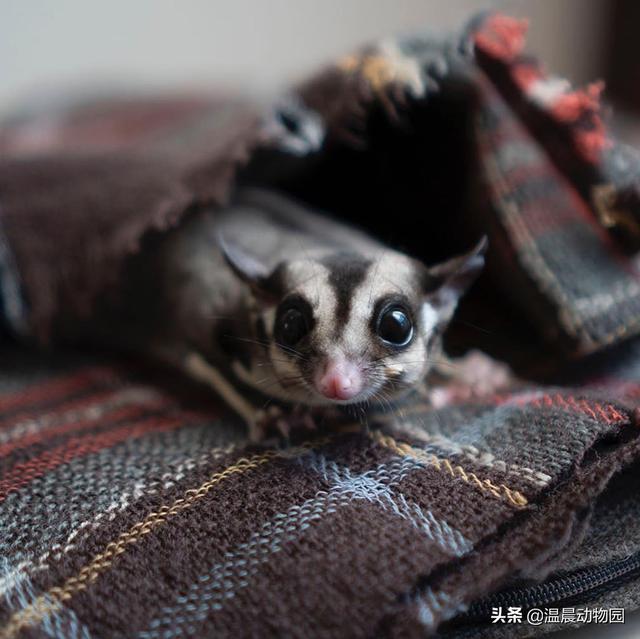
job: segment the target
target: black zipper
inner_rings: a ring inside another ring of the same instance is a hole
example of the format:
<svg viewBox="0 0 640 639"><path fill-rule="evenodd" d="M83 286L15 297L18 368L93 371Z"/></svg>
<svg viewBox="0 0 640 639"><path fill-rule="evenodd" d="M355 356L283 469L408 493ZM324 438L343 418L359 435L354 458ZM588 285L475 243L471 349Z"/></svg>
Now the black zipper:
<svg viewBox="0 0 640 639"><path fill-rule="evenodd" d="M563 604L586 602L598 595L615 590L623 584L640 576L640 552L626 558L599 566L592 566L565 573L543 583L528 587L516 587L508 589L471 604L466 612L458 616L454 621L455 625L489 620L493 608L520 607L524 610L542 607L558 607Z"/></svg>

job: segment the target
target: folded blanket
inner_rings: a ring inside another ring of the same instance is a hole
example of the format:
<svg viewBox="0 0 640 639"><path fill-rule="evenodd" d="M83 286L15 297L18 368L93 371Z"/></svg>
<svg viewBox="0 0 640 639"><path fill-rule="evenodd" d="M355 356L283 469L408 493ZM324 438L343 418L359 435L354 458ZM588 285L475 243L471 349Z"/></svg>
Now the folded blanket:
<svg viewBox="0 0 640 639"><path fill-rule="evenodd" d="M600 84L575 92L562 80L545 76L536 63L522 56L525 24L496 14L474 22L459 39L442 41L424 36L390 41L342 59L288 95L258 123L258 106L235 99L198 97L95 102L22 116L0 127L0 262L9 320L16 329L46 338L56 329L64 334L65 318L89 315L96 301L117 284L126 257L137 250L146 231L172 227L191 206L222 203L241 164L244 168L237 179L277 186L323 208L370 227L433 262L455 253L480 232L490 233L492 284L510 297L533 328L550 341L573 352L591 352L639 332L640 284L636 266L617 236L630 237L628 217L640 213L638 154L608 138L599 113Z"/></svg>
<svg viewBox="0 0 640 639"><path fill-rule="evenodd" d="M358 424L331 424L312 436L298 432L288 448L247 446L242 425L213 399L170 375L135 362L59 354L50 360L5 345L0 356L0 586L0 636L177 636L422 636L436 631L468 637L500 632L487 613L500 602L525 599L538 605L596 601L636 607L638 536L611 523L621 516L632 522L638 506L630 495L639 449L637 342L610 345L638 334L639 277L629 252L635 241L630 220L638 213L638 157L607 138L598 110L598 87L575 93L521 56L523 24L496 14L478 19L455 40L419 37L388 41L344 58L286 96L260 119L257 106L237 100L203 97L98 102L17 118L0 129L0 310L11 333L53 342L72 339L79 320L90 326L97 301L118 293L125 265L151 232L169 232L193 206L221 205L237 183L267 184L366 226L429 261L445 258L483 231L491 237L490 267L482 289L467 303L472 317L492 298L519 318L514 324L546 338L546 348L537 347L537 365L560 352L604 351L571 370L556 370L556 386L519 385L496 395L434 409L417 395L397 413L372 416L370 432ZM531 583L572 583L555 599L534 596ZM577 587L581 573L610 575L596 580L607 589ZM613 552L622 537L625 554Z"/></svg>
<svg viewBox="0 0 640 639"><path fill-rule="evenodd" d="M599 379L600 390L521 391L432 411L416 405L397 422L366 433L359 424L298 437L288 448L247 447L243 426L205 394L179 380L132 362L55 357L55 370L32 355L6 350L0 375L0 468L1 574L0 635L108 637L253 636L344 637L423 636L513 578L540 580L554 568L602 567L640 551L633 506L607 499L590 534L579 547L595 501L615 473L635 460L640 452L638 422L624 399L639 393L640 379L624 368ZM488 614L476 603L447 630L452 633L473 629L487 637ZM637 587L626 597L610 598L614 605L637 605ZM622 498L638 498L627 486Z"/></svg>
<svg viewBox="0 0 640 639"><path fill-rule="evenodd" d="M258 119L251 106L235 100L217 100L207 97L144 100L120 99L105 103L76 105L65 113L38 114L6 124L0 131L0 270L6 317L13 329L47 341L55 324L62 325L66 317L86 317L97 299L117 283L124 259L138 250L141 237L150 230L171 228L196 200L219 203L225 199L237 163L246 158L247 140L255 137Z"/></svg>

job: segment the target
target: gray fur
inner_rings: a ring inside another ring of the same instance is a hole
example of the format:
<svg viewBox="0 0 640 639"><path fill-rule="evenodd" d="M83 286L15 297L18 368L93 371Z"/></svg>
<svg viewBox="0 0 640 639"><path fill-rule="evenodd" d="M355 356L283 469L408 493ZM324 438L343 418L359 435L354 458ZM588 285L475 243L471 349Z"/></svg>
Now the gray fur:
<svg viewBox="0 0 640 639"><path fill-rule="evenodd" d="M359 231L334 220L312 212L286 198L267 191L249 190L238 193L229 207L221 211L203 210L195 213L179 227L156 242L145 259L154 265L150 270L155 280L151 285L160 299L145 324L155 352L181 366L189 354L197 353L199 358L194 369L201 378L204 361L271 396L308 406L332 403L314 389L314 376L328 358L345 357L359 365L365 382L363 392L355 401L386 398L412 386L422 378L430 366L430 353L435 350L433 335L439 325L449 320L459 297L482 266L482 248L432 271L408 256L392 250ZM313 314L313 328L295 348L285 348L274 340L273 333L278 304L293 295L304 300ZM401 300L414 322L414 336L407 347L393 351L376 336L374 311L387 299ZM434 280L441 285L432 291Z"/></svg>

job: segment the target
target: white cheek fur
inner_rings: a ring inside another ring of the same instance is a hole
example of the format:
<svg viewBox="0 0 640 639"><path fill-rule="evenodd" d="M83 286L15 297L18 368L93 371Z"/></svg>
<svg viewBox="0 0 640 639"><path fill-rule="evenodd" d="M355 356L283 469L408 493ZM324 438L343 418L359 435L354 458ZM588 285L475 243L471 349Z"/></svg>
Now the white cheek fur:
<svg viewBox="0 0 640 639"><path fill-rule="evenodd" d="M439 316L436 310L428 303L423 303L421 311L421 317L423 328L423 332L425 335L431 333L435 328L439 320Z"/></svg>

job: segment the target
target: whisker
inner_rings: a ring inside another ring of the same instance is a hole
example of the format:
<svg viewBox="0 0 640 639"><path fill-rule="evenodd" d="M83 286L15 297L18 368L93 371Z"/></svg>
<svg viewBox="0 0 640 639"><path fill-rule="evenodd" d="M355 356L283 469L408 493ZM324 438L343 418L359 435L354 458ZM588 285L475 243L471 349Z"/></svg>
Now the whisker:
<svg viewBox="0 0 640 639"><path fill-rule="evenodd" d="M298 385L303 386L304 384L304 378L300 376L290 376L292 377L277 378L269 377L262 380L257 381L256 384L259 384L263 390L267 390L274 387L279 386L298 384ZM268 382L267 381L271 382L265 386L264 383Z"/></svg>
<svg viewBox="0 0 640 639"><path fill-rule="evenodd" d="M225 335L226 338L234 339L238 341L244 342L257 345L262 346L267 348L271 346L271 343L261 340L253 338L242 337L233 335ZM303 354L296 350L278 343L278 347L283 349L287 353L304 361L307 359Z"/></svg>
<svg viewBox="0 0 640 639"><path fill-rule="evenodd" d="M452 321L453 322L467 326L489 335L494 335L495 332L480 326L468 321L454 318Z"/></svg>

